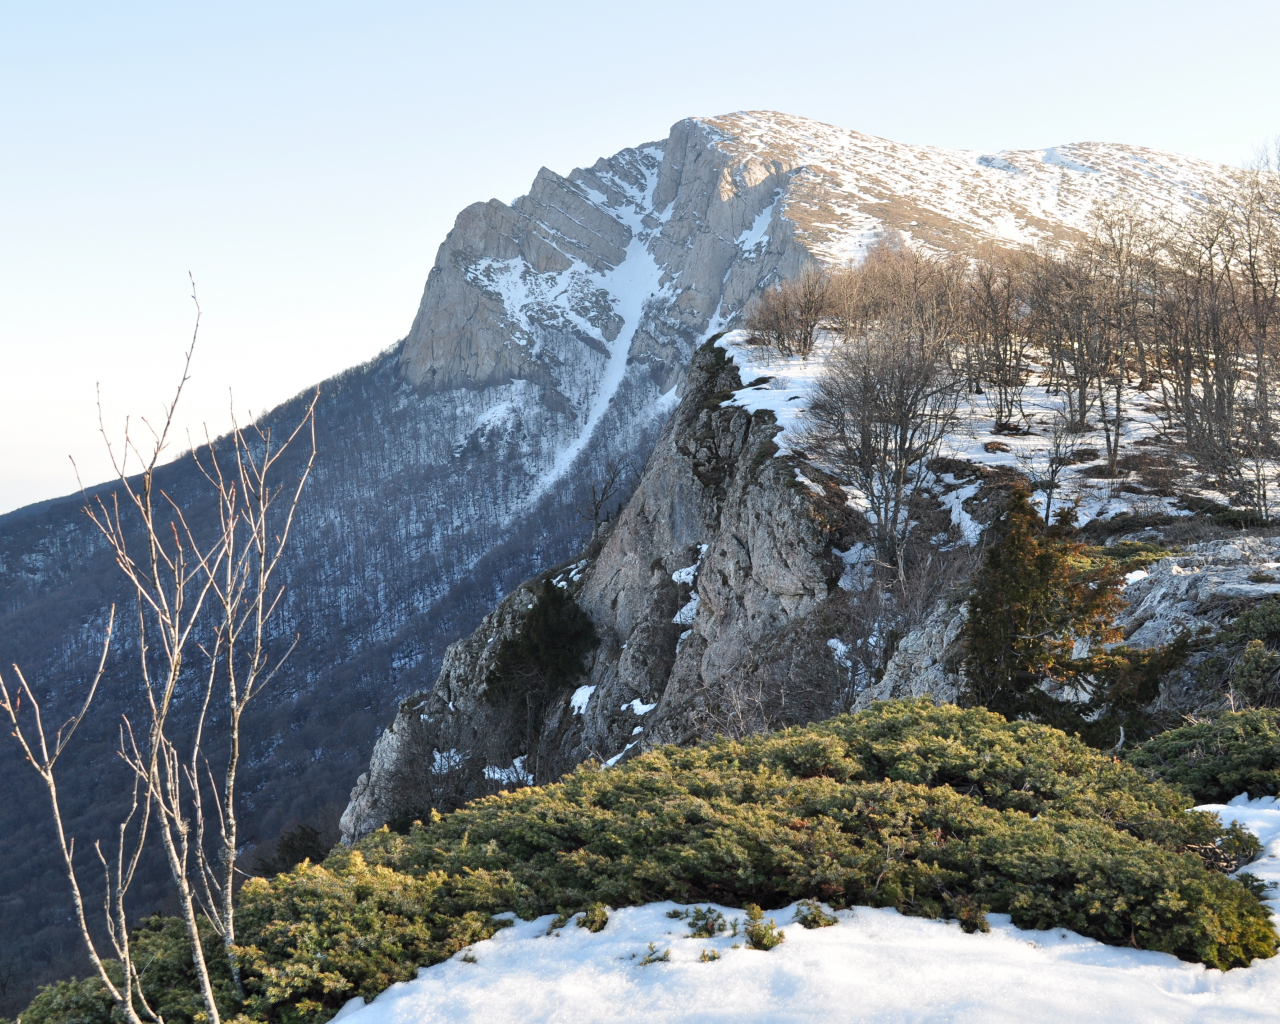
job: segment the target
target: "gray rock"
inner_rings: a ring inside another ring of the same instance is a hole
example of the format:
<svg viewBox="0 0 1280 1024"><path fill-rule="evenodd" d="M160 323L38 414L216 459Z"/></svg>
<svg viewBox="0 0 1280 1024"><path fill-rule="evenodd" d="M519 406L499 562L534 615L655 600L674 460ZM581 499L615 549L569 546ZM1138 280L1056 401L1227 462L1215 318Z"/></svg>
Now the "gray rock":
<svg viewBox="0 0 1280 1024"><path fill-rule="evenodd" d="M447 805L523 781L550 782L586 759L612 764L662 743L687 743L720 733L738 735L826 718L853 705L868 678L887 605L876 595L843 588L847 565L838 554L866 537L866 524L831 478L793 455L778 456L773 415L723 403L726 393L743 386L738 372L719 349L704 346L692 363L685 395L658 442L638 486L621 515L596 537L584 557L546 576L569 591L594 624L600 641L571 690L558 695L530 741L506 709L490 700L490 672L498 645L521 630L541 581L531 581L503 600L475 633L451 647L433 692L406 701L353 793L342 824L348 842L391 819ZM919 644L919 665L941 666L960 626L951 623L939 644ZM903 663L887 690L909 688L914 669ZM909 637L894 658L916 649ZM973 505L994 508L985 493ZM800 467L812 487L795 481Z"/></svg>
<svg viewBox="0 0 1280 1024"><path fill-rule="evenodd" d="M1209 629L1216 630L1241 604L1280 594L1280 574L1274 584L1250 581L1249 576L1274 575L1280 558L1280 538L1243 537L1229 541L1214 541L1189 545L1184 554L1166 558L1149 567L1147 575L1128 584L1123 592L1127 605L1117 620L1129 645L1145 648L1170 643L1181 633Z"/></svg>
<svg viewBox="0 0 1280 1024"><path fill-rule="evenodd" d="M963 685L961 632L968 617L967 605L962 602L939 601L927 620L901 640L886 666L884 674L880 681L860 694L856 707L860 709L880 700L929 696L937 703L955 702Z"/></svg>

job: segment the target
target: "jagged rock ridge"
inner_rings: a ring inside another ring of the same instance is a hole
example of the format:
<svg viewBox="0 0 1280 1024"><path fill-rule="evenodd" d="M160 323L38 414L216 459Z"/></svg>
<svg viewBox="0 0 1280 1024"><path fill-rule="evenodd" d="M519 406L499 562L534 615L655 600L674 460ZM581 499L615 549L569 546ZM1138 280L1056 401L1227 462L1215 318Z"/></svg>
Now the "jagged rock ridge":
<svg viewBox="0 0 1280 1024"><path fill-rule="evenodd" d="M501 644L526 629L539 584L532 580L507 597L471 636L451 646L433 691L407 701L381 739L343 817L343 835L352 839L389 820L447 805L511 784L551 781L588 757L610 764L658 743L685 743L720 733L738 734L828 717L849 707L866 685L881 648L873 636L879 600L863 591L842 554L867 540L866 524L849 506L838 483L800 457L779 453L775 416L765 410L750 414L731 400L744 384L734 363L712 341L696 354L681 403L665 428L633 496L619 517L596 537L582 558L546 576L571 594L596 627L600 643L588 656L585 674L551 704L532 741L522 727L524 709L494 700L494 673ZM968 497L966 507L985 523L998 509L987 486ZM940 506L934 520L921 527L933 535L963 532ZM951 560L966 561L970 551L960 543ZM994 473L990 482L997 491L1005 481Z"/></svg>

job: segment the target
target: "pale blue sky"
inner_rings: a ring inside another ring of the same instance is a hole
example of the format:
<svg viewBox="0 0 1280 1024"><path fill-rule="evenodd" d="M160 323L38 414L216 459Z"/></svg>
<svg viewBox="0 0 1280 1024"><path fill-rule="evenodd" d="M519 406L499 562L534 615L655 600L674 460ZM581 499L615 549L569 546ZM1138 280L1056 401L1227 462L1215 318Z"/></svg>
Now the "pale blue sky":
<svg viewBox="0 0 1280 1024"><path fill-rule="evenodd" d="M1238 164L1280 128L1280 5L1273 3L716 3L320 3L1 3L0 10L0 511L75 489L66 455L73 453L91 480L107 475L95 433L94 384L101 382L110 419L157 410L172 385L191 320L186 271L195 273L207 315L184 422L223 428L228 387L240 406L260 410L388 346L407 332L437 247L459 210L473 201L521 195L542 164L560 172L665 134L683 116L773 108L906 142L995 150L1090 140L1124 141Z"/></svg>

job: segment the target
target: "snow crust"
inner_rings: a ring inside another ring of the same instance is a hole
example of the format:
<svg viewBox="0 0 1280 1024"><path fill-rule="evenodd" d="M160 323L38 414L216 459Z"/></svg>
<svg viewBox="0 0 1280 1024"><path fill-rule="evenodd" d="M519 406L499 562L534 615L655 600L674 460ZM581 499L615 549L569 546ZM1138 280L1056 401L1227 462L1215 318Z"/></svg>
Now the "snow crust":
<svg viewBox="0 0 1280 1024"><path fill-rule="evenodd" d="M666 916L677 905L665 902L613 911L605 928L595 935L573 923L552 932L553 916L513 924L444 963L420 971L417 980L393 986L365 1008L355 999L339 1014L346 1024L538 1024L581 1024L695 1022L808 1022L1026 1024L1088 1021L1097 1024L1239 1024L1280 1020L1280 956L1225 973L1182 961L1166 954L1107 946L1066 930L1036 931L1015 928L1006 915L990 915L991 933L966 935L956 924L902 916L892 909L857 908L837 913L838 925L809 932L793 922L794 904L768 913L785 930L786 942L767 953L734 946L742 941L729 935L693 940L685 923ZM1265 880L1280 881L1280 806L1273 797L1250 801L1240 796L1228 804L1202 807L1254 830L1266 847L1261 859L1247 869ZM742 911L720 906L727 919L742 918ZM703 951L719 953L719 960L703 961ZM640 964L664 951L668 960Z"/></svg>

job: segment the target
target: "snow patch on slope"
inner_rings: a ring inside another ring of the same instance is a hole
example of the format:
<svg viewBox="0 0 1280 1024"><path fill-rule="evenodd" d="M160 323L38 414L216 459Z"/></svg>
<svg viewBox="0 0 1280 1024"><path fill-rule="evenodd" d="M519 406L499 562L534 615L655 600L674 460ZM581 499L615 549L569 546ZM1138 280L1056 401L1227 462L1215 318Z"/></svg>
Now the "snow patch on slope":
<svg viewBox="0 0 1280 1024"><path fill-rule="evenodd" d="M764 346L748 344L749 332L735 329L716 342L731 357L744 381L769 380L742 388L723 403L751 411L770 410L783 430L775 438L779 457L801 447L807 409L828 359L841 343L829 337L820 337L810 358L780 356ZM966 460L985 467L1011 467L1035 477L1046 474L1050 456L1047 432L1066 399L1049 393L1034 370L1023 395L1023 407L1031 433L1024 435L994 434L990 431L995 418L991 394L965 395L957 410L957 424L938 447L941 456ZM1096 518L1109 519L1122 513L1190 516L1191 512L1176 507L1177 498L1123 491L1124 479L1093 479L1083 472L1103 461L1096 459L1067 467L1061 472L1052 510L1075 503L1080 526ZM1159 393L1125 388L1121 449L1123 455L1161 438L1164 429L1158 412ZM939 496L967 544L976 544L983 528L966 513L962 503L977 492L977 484L968 484ZM1101 430L1075 436L1073 446L1103 448ZM1037 489L1031 501L1042 515L1046 509L1046 493ZM1201 489L1196 493L1224 503L1231 501L1227 495ZM851 505L862 509L858 494L848 487ZM949 488L960 482L942 478Z"/></svg>

